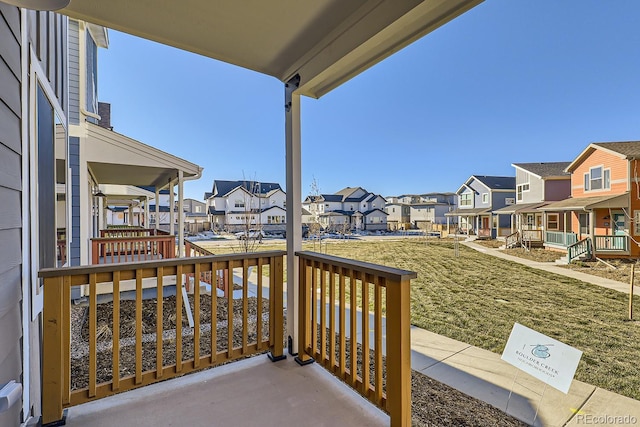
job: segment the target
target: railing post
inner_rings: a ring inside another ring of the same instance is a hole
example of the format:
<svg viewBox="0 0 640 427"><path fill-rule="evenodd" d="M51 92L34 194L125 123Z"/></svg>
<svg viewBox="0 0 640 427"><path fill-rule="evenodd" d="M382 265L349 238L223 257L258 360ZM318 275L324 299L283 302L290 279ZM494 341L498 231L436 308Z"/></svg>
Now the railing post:
<svg viewBox="0 0 640 427"><path fill-rule="evenodd" d="M271 274L269 286L270 300L273 301L274 312L270 314L270 321L274 322L273 335L270 339L271 344L268 356L273 363L287 358L283 353L283 345L284 339L283 330L284 326L283 319L283 256L272 257L270 266ZM258 331L258 340L261 340L261 331ZM257 274L261 274L260 268Z"/></svg>
<svg viewBox="0 0 640 427"><path fill-rule="evenodd" d="M388 281L387 288L387 316L386 320L387 364L387 386L386 390L387 400L387 410L390 415L391 427L411 426L411 359L410 336L410 279L405 279L398 281Z"/></svg>
<svg viewBox="0 0 640 427"><path fill-rule="evenodd" d="M307 354L307 349L310 345L310 328L312 327L310 319L311 313L310 295L309 288L311 281L311 269L307 267L306 261L301 256L299 259L299 290L298 313L298 354L295 359L298 364L305 365L315 362L313 358Z"/></svg>
<svg viewBox="0 0 640 427"><path fill-rule="evenodd" d="M42 370L43 378L42 424L54 423L63 419L63 387L64 383L63 372L63 329L66 325L63 325L63 276L44 279L43 334L43 352L45 356Z"/></svg>

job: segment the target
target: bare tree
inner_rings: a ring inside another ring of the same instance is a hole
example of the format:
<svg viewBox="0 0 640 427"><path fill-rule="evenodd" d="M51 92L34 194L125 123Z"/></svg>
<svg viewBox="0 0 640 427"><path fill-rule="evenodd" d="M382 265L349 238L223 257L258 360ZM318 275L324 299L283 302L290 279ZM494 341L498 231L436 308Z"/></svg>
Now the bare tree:
<svg viewBox="0 0 640 427"><path fill-rule="evenodd" d="M319 213L318 204L321 198L320 187L318 182L314 176L310 185L310 189L309 198L311 202L310 206L313 217L312 221L309 225L309 235L318 236L321 234L323 228L319 221L318 217Z"/></svg>

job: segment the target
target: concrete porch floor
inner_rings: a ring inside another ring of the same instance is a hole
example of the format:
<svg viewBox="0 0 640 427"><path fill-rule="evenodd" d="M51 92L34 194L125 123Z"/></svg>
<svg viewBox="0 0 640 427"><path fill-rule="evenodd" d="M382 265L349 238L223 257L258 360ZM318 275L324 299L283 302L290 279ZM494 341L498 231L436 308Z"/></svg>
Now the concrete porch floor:
<svg viewBox="0 0 640 427"><path fill-rule="evenodd" d="M342 426L388 426L390 418L316 363L301 367L290 356L285 360L273 363L264 354L255 357L145 387L74 407L69 408L66 423L68 427L155 426L280 426L285 425Z"/></svg>

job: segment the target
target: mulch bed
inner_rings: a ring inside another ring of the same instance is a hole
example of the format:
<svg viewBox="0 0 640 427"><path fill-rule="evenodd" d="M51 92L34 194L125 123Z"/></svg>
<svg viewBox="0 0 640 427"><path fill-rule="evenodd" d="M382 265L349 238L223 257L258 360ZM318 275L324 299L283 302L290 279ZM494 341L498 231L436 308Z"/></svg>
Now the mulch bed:
<svg viewBox="0 0 640 427"><path fill-rule="evenodd" d="M412 425L425 427L438 426L527 426L512 417L491 406L417 372L412 370ZM74 306L72 310L72 336L71 383L72 391L88 387L88 370L89 358L87 352L89 308ZM112 357L110 344L112 339L113 303L106 303L98 305L97 314L98 351L97 356L97 383L112 381ZM135 345L125 345L135 340L135 301L121 301L120 314L120 377L135 375ZM143 320L142 331L151 341L143 343L142 371L155 369L156 359L156 300L144 300L143 305ZM227 299L217 298L217 322L224 325L217 330L217 350L222 351L227 349ZM175 297L163 298L163 331L176 331ZM234 347L242 345L242 300L235 300L233 306L234 328L233 339ZM249 343L256 341L257 334L255 320L257 313L257 298L248 298L249 320ZM163 361L166 366L175 363L175 335L163 338ZM205 325L211 322L211 298L207 295L200 295L201 324ZM193 357L193 336L183 333L182 346L182 361ZM211 334L208 330L201 333L200 355L210 354ZM266 339L268 335L268 319L269 307L268 300L264 300L262 336ZM357 344L358 375L361 375L362 348ZM186 313L183 307L183 331L189 331ZM371 363L370 380L373 385L375 380L374 365ZM346 366L350 366L349 355L349 344L347 339L347 361ZM386 388L386 368L383 372L383 389ZM336 336L336 352L339 352L339 341ZM193 295L189 299L193 310ZM100 345L109 349L100 351ZM374 360L372 350L369 359Z"/></svg>

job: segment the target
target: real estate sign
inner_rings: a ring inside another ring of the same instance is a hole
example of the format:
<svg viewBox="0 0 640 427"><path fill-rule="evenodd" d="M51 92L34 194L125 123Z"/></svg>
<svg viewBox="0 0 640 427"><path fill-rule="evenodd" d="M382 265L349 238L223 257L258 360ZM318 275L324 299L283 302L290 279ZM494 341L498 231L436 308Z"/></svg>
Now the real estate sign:
<svg viewBox="0 0 640 427"><path fill-rule="evenodd" d="M517 323L515 323L502 355L502 359L523 371L535 377L549 385L567 394L579 362L582 352L563 343Z"/></svg>

